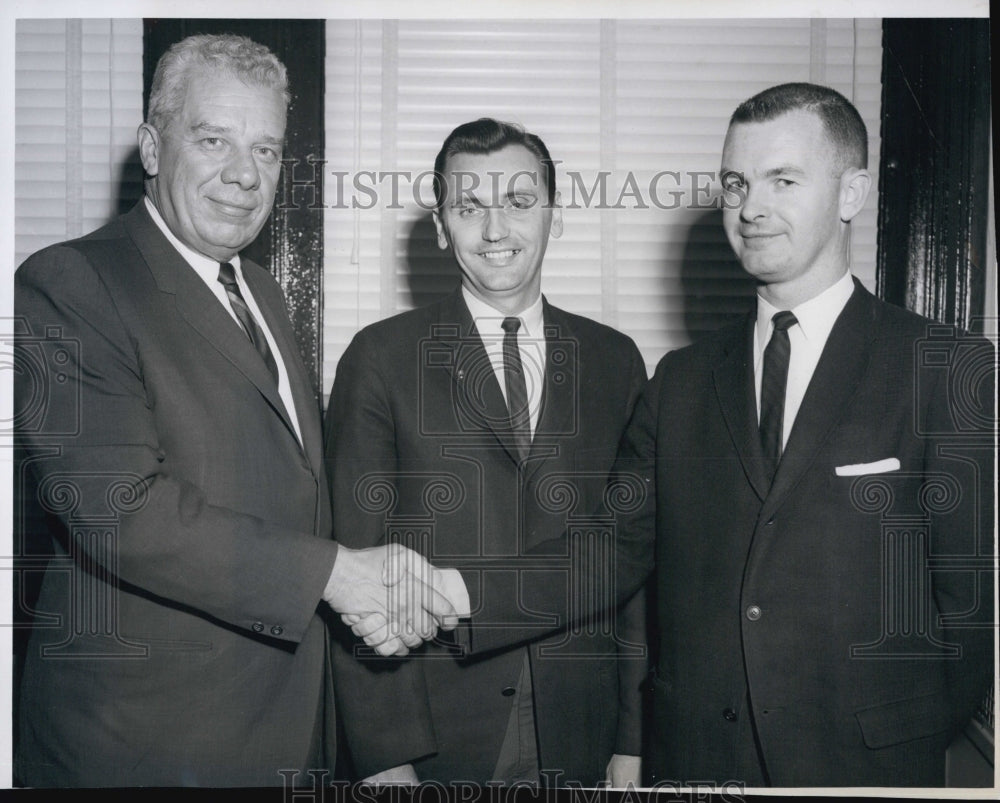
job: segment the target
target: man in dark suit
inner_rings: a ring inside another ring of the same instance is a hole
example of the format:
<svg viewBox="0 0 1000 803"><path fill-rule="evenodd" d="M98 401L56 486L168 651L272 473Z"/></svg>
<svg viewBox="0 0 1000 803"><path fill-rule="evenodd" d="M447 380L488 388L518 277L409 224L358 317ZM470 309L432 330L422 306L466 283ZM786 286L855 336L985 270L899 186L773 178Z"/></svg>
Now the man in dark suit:
<svg viewBox="0 0 1000 803"><path fill-rule="evenodd" d="M351 640L333 651L339 710L357 775L381 782L521 782L550 785L639 782L640 688L646 673L643 595L638 593L614 616L610 585L578 588L595 561L574 563L562 537L568 523L595 534L607 525L594 511L615 512L603 495L618 443L647 374L633 341L606 326L553 307L540 293L541 270L548 239L562 232L552 159L541 139L507 123L484 119L461 125L446 138L435 164L438 244L453 251L461 274L461 287L439 302L368 326L356 336L339 363L327 420L327 447L338 541L360 548L406 537L475 599L474 618L484 634L472 658L457 643L430 643L405 661L377 661L357 653ZM574 594L588 596L572 611L565 604Z"/></svg>
<svg viewBox="0 0 1000 803"><path fill-rule="evenodd" d="M849 272L850 221L862 208L869 191L866 130L855 108L834 90L804 83L768 89L741 105L732 116L722 156L725 230L737 256L758 287L756 315L662 359L623 441L622 460L645 461L656 499L634 526L656 529L658 648L648 772L651 783L740 782L755 786L942 786L946 747L988 689L993 654L992 459L994 353L990 346L875 299ZM960 383L963 365L978 369Z"/></svg>
<svg viewBox="0 0 1000 803"><path fill-rule="evenodd" d="M323 599L342 613L383 617L370 640L386 653L403 652L434 632L434 622L419 610L386 610L382 552L357 553L333 543L318 412L277 284L267 272L237 253L254 239L270 213L281 163L288 97L285 68L267 49L239 36L197 36L177 44L160 60L152 86L148 117L138 135L147 195L131 212L87 237L44 249L17 270L14 302L19 321L17 392L21 437L52 527L54 555L45 572L21 688L16 773L28 786L279 786L306 768L327 769L333 736L333 717L323 717L329 684ZM412 629L387 638L385 625L395 615L416 623Z"/></svg>

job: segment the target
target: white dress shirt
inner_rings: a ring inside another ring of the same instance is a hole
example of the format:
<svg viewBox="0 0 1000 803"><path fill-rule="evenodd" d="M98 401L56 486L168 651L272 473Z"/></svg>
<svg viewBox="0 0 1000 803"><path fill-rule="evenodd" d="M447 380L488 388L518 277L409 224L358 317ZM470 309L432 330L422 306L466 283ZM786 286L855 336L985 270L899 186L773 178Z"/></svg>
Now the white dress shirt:
<svg viewBox="0 0 1000 803"><path fill-rule="evenodd" d="M786 444L796 416L834 324L846 305L855 288L849 271L834 284L818 295L792 309L798 323L788 329L790 347L789 366L784 408L782 447ZM761 392L764 351L773 331L772 316L780 311L758 295L754 347L754 374L758 421L760 416Z"/></svg>
<svg viewBox="0 0 1000 803"><path fill-rule="evenodd" d="M170 230L151 201L146 197L144 202L154 222L178 252L204 282L241 329L243 328L231 306L225 287L218 281L219 263L193 250L180 241ZM234 267L237 282L246 303L263 332L277 364L279 377L278 391L300 443L302 439L293 398L287 373L281 353L253 296L243 277L238 253L229 261Z"/></svg>
<svg viewBox="0 0 1000 803"><path fill-rule="evenodd" d="M521 324L517 332L517 340L527 389L531 436L535 434L540 413L544 385L546 350L542 299L540 295L531 306L514 316L509 316L497 310L462 287L462 294L471 314L490 361L505 401L507 397L503 358L503 341L505 333L501 325L505 317L519 317Z"/></svg>

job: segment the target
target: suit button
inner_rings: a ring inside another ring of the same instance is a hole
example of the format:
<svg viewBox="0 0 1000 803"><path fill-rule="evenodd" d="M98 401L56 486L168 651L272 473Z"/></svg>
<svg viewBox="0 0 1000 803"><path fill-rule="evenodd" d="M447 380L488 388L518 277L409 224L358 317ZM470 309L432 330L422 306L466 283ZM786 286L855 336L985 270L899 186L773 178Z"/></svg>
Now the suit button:
<svg viewBox="0 0 1000 803"><path fill-rule="evenodd" d="M270 630L271 634L275 636L280 636L283 632L283 627L279 625L275 625Z"/></svg>
<svg viewBox="0 0 1000 803"><path fill-rule="evenodd" d="M509 686L503 689L501 693L503 696L508 697L513 696L517 690L513 687Z"/></svg>
<svg viewBox="0 0 1000 803"><path fill-rule="evenodd" d="M731 708L726 708L722 713L724 719L730 722L736 722L738 717L735 710Z"/></svg>
<svg viewBox="0 0 1000 803"><path fill-rule="evenodd" d="M752 621L756 621L760 619L762 615L762 611L760 607L756 605L749 605L746 610L746 616L748 620Z"/></svg>
<svg viewBox="0 0 1000 803"><path fill-rule="evenodd" d="M253 622L252 628L254 632L260 633L264 631L264 627L263 623L259 622Z"/></svg>

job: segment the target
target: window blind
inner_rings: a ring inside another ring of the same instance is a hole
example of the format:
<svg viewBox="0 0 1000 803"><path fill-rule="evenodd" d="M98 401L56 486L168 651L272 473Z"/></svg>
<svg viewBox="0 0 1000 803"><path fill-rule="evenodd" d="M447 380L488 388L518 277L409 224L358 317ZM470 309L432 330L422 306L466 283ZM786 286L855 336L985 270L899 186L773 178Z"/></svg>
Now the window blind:
<svg viewBox="0 0 1000 803"><path fill-rule="evenodd" d="M106 223L141 195L141 177L136 148L136 130L142 119L142 24L140 19L19 19L16 30L15 119L15 238L16 264L46 245L86 233Z"/></svg>
<svg viewBox="0 0 1000 803"><path fill-rule="evenodd" d="M325 266L324 393L328 394L338 359L355 331L368 323L434 299L459 282L451 257L438 249L430 216L431 188L429 176L415 188L412 179L429 170L443 138L460 123L485 115L511 120L540 135L559 164L557 178L565 209L563 237L550 242L543 269L543 291L552 303L617 327L637 340L650 371L665 351L685 345L745 309L751 289L733 258L721 227L716 173L728 118L738 103L767 86L797 79L832 85L856 103L869 128L872 170L878 170L882 25L878 19L632 20L532 20L328 20ZM853 270L873 289L877 200L874 192L854 227ZM400 173L395 198L391 188L393 172Z"/></svg>

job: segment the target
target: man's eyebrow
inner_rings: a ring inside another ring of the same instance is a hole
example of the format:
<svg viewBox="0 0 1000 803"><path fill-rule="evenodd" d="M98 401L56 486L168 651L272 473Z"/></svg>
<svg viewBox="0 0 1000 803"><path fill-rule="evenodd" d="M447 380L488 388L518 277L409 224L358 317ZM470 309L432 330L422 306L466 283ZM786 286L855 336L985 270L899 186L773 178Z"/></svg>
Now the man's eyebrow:
<svg viewBox="0 0 1000 803"><path fill-rule="evenodd" d="M213 134L220 134L229 132L232 128L203 121L194 124L189 128L193 132L199 132Z"/></svg>
<svg viewBox="0 0 1000 803"><path fill-rule="evenodd" d="M467 204L472 204L480 207L484 206L483 202L469 191L465 191L461 196L456 196L456 197L452 205L456 207Z"/></svg>
<svg viewBox="0 0 1000 803"><path fill-rule="evenodd" d="M231 126L224 126L203 121L198 123L193 124L190 129L194 133L203 133L217 135L226 134L233 130ZM259 136L258 141L270 145L283 146L284 140L267 134Z"/></svg>
<svg viewBox="0 0 1000 803"><path fill-rule="evenodd" d="M773 178L782 175L791 175L802 176L806 175L804 170L793 165L782 165L767 169L762 175L763 178ZM743 172L725 166L720 167L720 179L725 179L731 176L738 176L742 181L745 177Z"/></svg>
<svg viewBox="0 0 1000 803"><path fill-rule="evenodd" d="M453 206L458 206L466 204L472 204L479 207L485 207L489 205L477 196L472 194L470 191L466 191L463 195L455 200ZM534 189L523 189L521 190L511 190L506 193L505 198L508 201L522 197L538 198L538 192Z"/></svg>
<svg viewBox="0 0 1000 803"><path fill-rule="evenodd" d="M795 175L805 175L805 171L800 168L793 165L783 165L766 170L763 177L772 178L777 176L790 174Z"/></svg>

